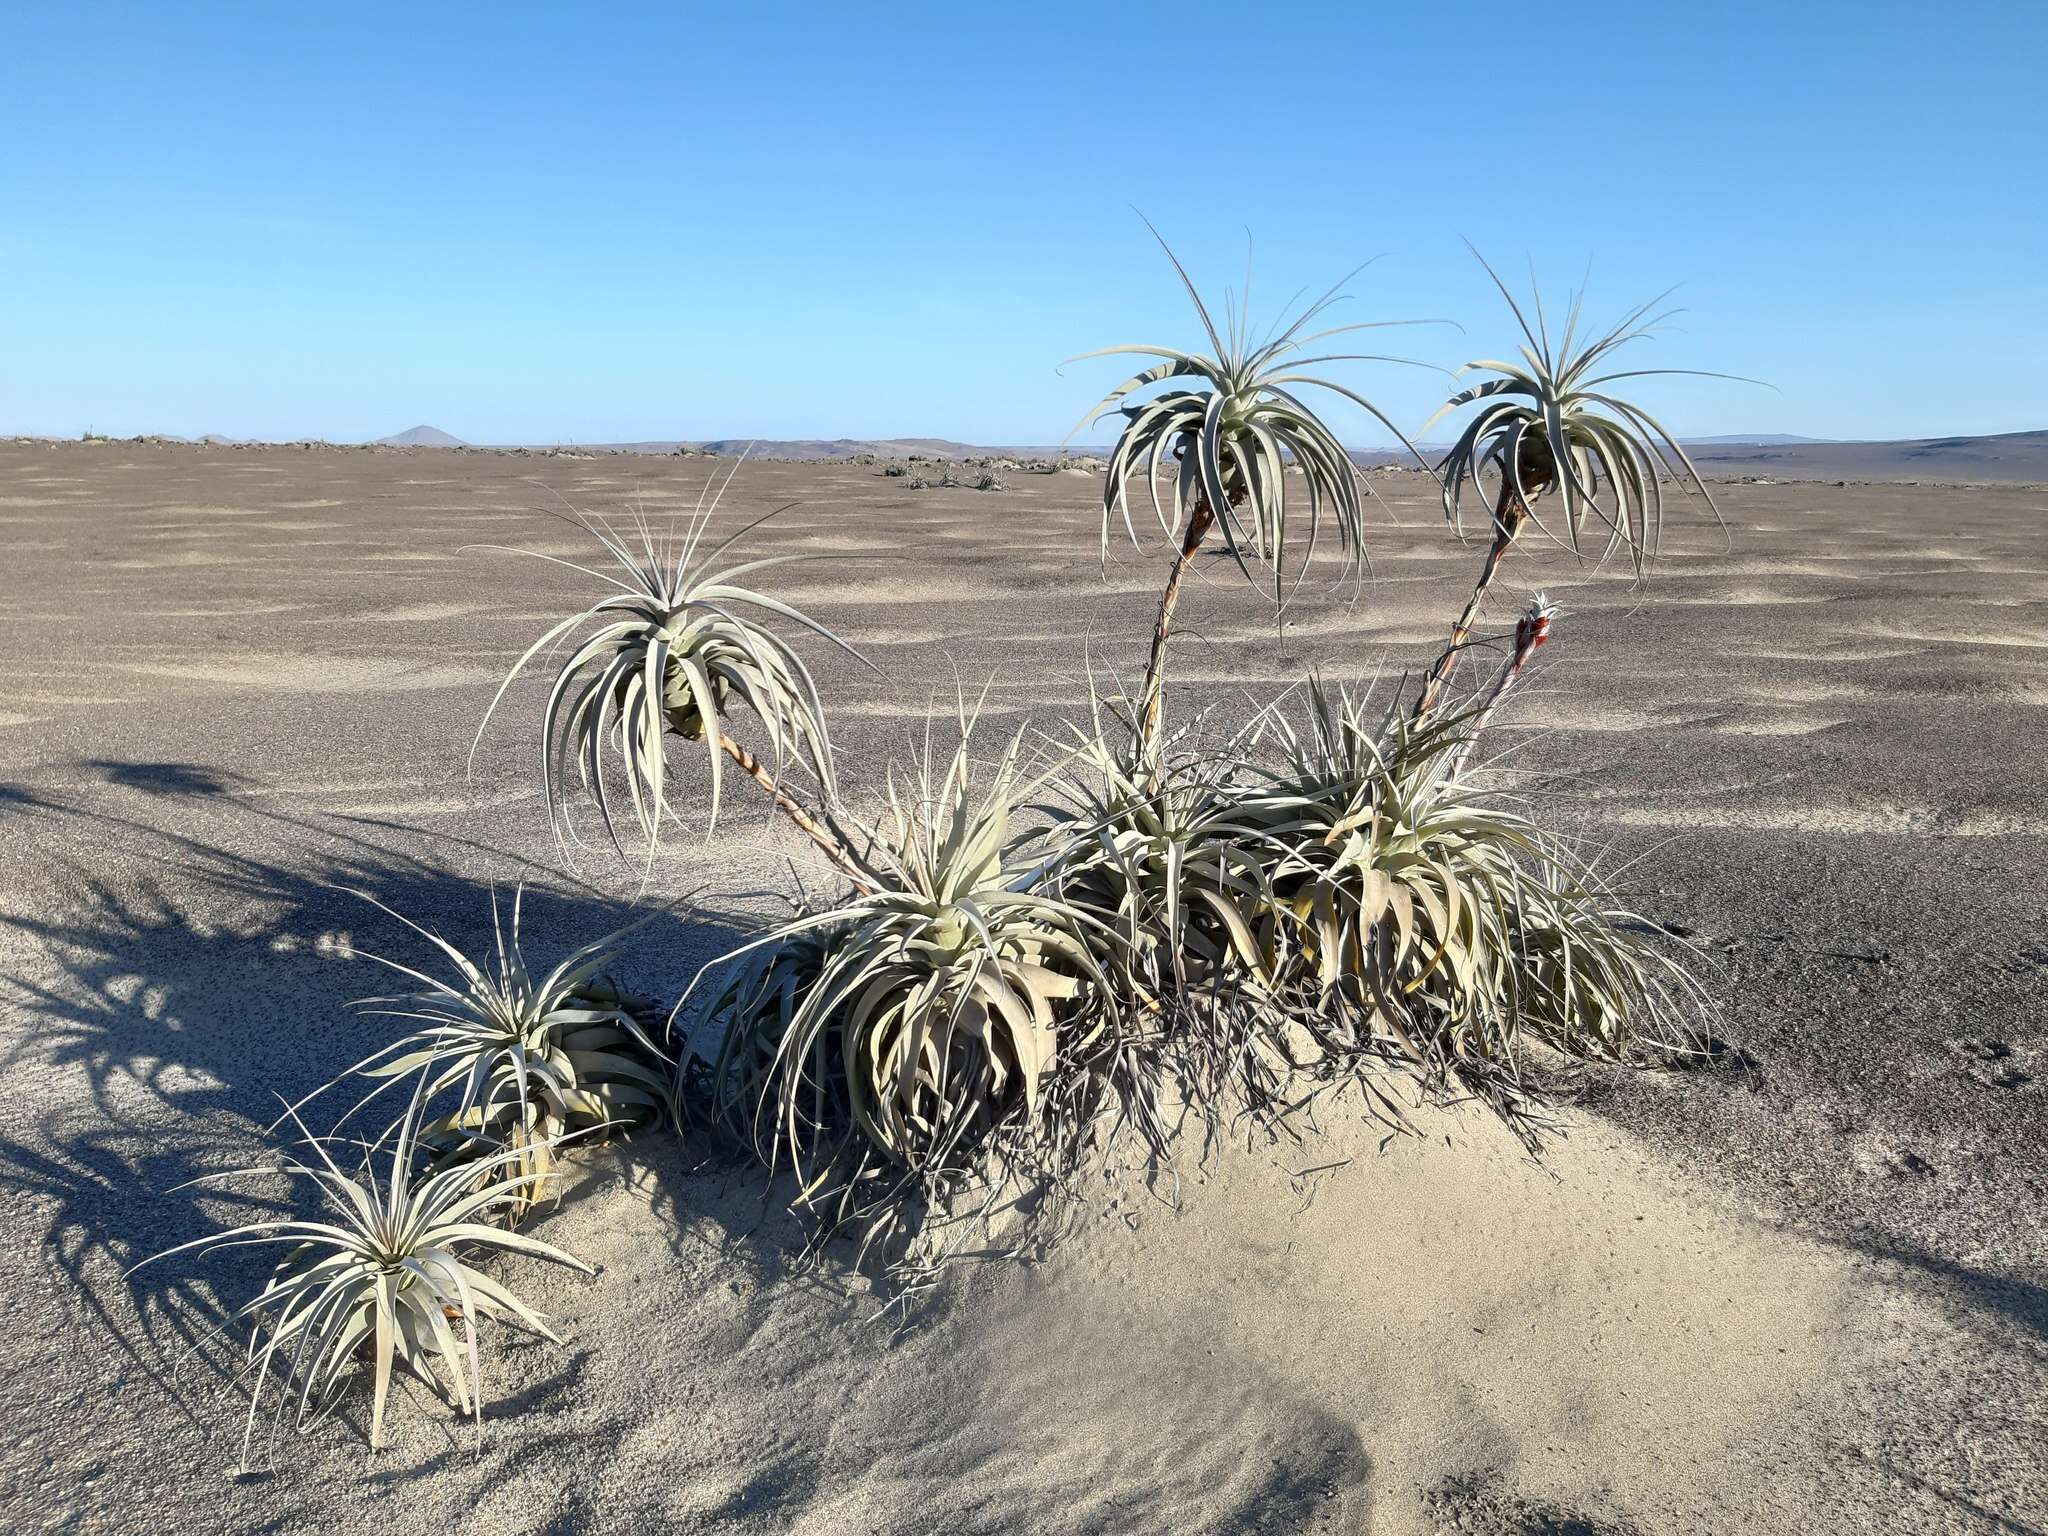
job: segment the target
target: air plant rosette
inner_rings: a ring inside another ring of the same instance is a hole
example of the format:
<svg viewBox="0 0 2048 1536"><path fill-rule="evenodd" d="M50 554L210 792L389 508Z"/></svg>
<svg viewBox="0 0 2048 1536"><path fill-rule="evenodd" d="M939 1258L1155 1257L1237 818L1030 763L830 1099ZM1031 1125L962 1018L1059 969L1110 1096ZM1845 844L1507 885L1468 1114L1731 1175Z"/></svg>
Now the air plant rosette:
<svg viewBox="0 0 2048 1536"><path fill-rule="evenodd" d="M362 1000L363 1012L414 1026L293 1106L294 1111L353 1076L378 1084L340 1118L344 1123L388 1085L418 1076L432 1104L454 1101L422 1126L418 1139L438 1170L469 1161L515 1183L519 1193L504 1208L515 1224L560 1188L556 1149L571 1138L590 1141L653 1124L666 1113L673 1065L658 1039L665 1030L654 1002L622 990L608 973L636 923L578 948L546 972L530 968L521 946L524 888L515 893L507 925L492 894L494 954L490 964L479 964L439 935L364 897L435 946L455 970L452 983L376 955L365 956L421 985L417 992Z"/></svg>
<svg viewBox="0 0 2048 1536"><path fill-rule="evenodd" d="M1273 945L1291 1013L1315 1043L1304 1058L1305 1076L1323 1086L1360 1087L1372 1110L1398 1126L1405 1118L1386 1085L1390 1073L1410 1078L1425 1099L1474 1098L1493 1111L1534 1151L1550 1128L1533 1068L1542 1061L1619 1063L1640 1059L1644 1047L1672 1048L1687 1036L1683 1017L1698 998L1683 969L1648 943L1646 926L1565 843L1535 825L1510 790L1475 785L1460 769L1483 710L1438 714L1417 726L1396 707L1374 713L1365 701L1312 683L1306 727L1278 726L1281 762L1248 797L1247 818L1289 852L1272 870Z"/></svg>
<svg viewBox="0 0 2048 1536"><path fill-rule="evenodd" d="M1277 1025L1272 951L1256 931L1270 895L1271 848L1242 814L1242 756L1260 721L1222 741L1208 740L1202 715L1164 736L1154 762L1128 714L1104 727L1118 707L1092 694L1092 726L1051 742L1064 759L1054 782L1061 794L1046 806L1044 878L1048 887L1117 932L1114 979L1124 1000L1126 1025L1102 1074L1110 1087L1112 1120L1101 1140L1108 1154L1126 1129L1138 1137L1141 1167L1150 1178L1169 1168L1191 1119L1200 1132L1200 1156L1204 1161L1230 1123L1269 1131L1286 1118L1291 1070L1284 1030Z"/></svg>
<svg viewBox="0 0 2048 1536"><path fill-rule="evenodd" d="M1273 600L1281 607L1306 578L1327 519L1335 531L1344 561L1338 581L1361 574L1366 557L1364 502L1373 492L1330 427L1300 396L1306 388L1324 391L1363 408L1423 462L1400 429L1368 397L1319 373L1302 371L1337 362L1378 362L1430 366L1376 354L1311 352L1316 343L1363 330L1436 321L1367 321L1310 329L1335 304L1358 267L1285 324L1255 338L1249 319L1249 268L1243 303L1230 302L1221 328L1177 257L1154 230L1196 309L1211 349L1208 355L1160 345L1122 345L1085 353L1068 362L1130 353L1162 360L1116 387L1084 415L1075 433L1117 411L1125 422L1109 458L1102 495L1102 554L1106 561L1112 522L1120 516L1134 547L1139 544L1130 505L1134 480L1144 487L1159 529L1178 545L1156 620L1138 730L1148 756L1156 761L1163 726L1167 649L1184 576L1212 529L1220 529L1225 548L1249 580L1253 561L1270 568ZM1302 495L1290 500L1288 467L1300 471ZM1160 494L1162 470L1171 465L1170 505ZM1285 576L1290 558L1298 565L1291 590ZM1144 393L1162 384L1173 386L1153 396Z"/></svg>
<svg viewBox="0 0 2048 1536"><path fill-rule="evenodd" d="M1120 1025L1116 990L1101 957L1118 943L1110 927L1034 880L1014 831L1018 809L1031 787L1021 779L1018 737L989 765L972 758L972 720L962 717L962 742L943 767L927 750L913 780L887 779L884 810L858 854L872 887L814 907L717 963L677 1008L689 1017L684 1050L697 1101L775 1170L794 1175L794 1207L811 1222L817 1243L849 1231L905 1289L914 1289L972 1236L983 1252L1017 1252L1041 1243L1058 1223L1059 1191L1082 1159L1102 1086L1091 1069Z"/></svg>
<svg viewBox="0 0 2048 1536"><path fill-rule="evenodd" d="M618 590L544 632L513 665L487 710L476 740L516 679L544 651L584 631L551 684L542 719L542 781L547 810L566 858L574 834L567 808L575 791L596 805L606 837L623 856L613 789L607 785L607 747L615 753L650 874L665 822L681 820L668 795L667 737L703 744L707 766L706 837L715 829L729 759L845 874L860 879L829 813L837 798L833 753L815 678L793 645L763 619L779 619L818 636L866 664L853 647L788 603L742 583L742 579L814 556L784 555L725 562L737 543L787 506L755 519L706 548L720 496L738 470L737 464L722 484L708 485L687 525L657 532L641 517L630 541L599 517L577 516L623 574L595 570L536 551L516 551L572 568ZM742 743L730 728L733 702L744 703L766 738L766 759ZM784 779L792 765L803 768L821 799L809 807Z"/></svg>
<svg viewBox="0 0 2048 1536"><path fill-rule="evenodd" d="M1652 338L1676 310L1655 311L1668 293L1632 309L1606 331L1592 336L1582 330L1583 291L1573 295L1560 333L1554 337L1539 292L1532 297L1535 325L1491 265L1479 260L1510 307L1525 338L1518 361L1482 360L1465 364L1459 373L1490 372L1496 376L1453 394L1422 429L1467 406L1478 406L1438 468L1445 518L1462 538L1465 502L1493 479L1492 541L1471 598L1453 625L1451 642L1427 677L1415 709L1418 720L1437 706L1502 562L1527 526L1578 554L1601 562L1622 550L1639 578L1661 550L1665 480L1701 497L1718 521L1719 510L1693 462L1670 430L1643 408L1613 392L1613 384L1643 377L1690 376L1757 382L1700 370L1657 368L1596 371L1624 346ZM1541 499L1554 493L1561 507L1553 527L1535 511Z"/></svg>
<svg viewBox="0 0 2048 1536"><path fill-rule="evenodd" d="M158 1252L135 1270L181 1253L284 1244L286 1251L263 1289L193 1347L244 1322L251 1327L242 1366L234 1375L250 1394L239 1463L248 1472L265 1389L281 1370L276 1422L289 1410L294 1429L306 1434L334 1413L351 1383L366 1367L373 1384L368 1438L371 1455L381 1446L389 1392L396 1373L409 1373L475 1423L481 1438L484 1404L483 1325L510 1326L560 1344L540 1313L475 1263L486 1252L513 1253L593 1273L591 1267L560 1249L492 1222L526 1197L527 1176L515 1168L524 1153L511 1148L469 1163L427 1172L418 1133L427 1087L422 1079L399 1123L362 1148L359 1172L345 1173L323 1138L299 1126L307 1156L285 1159L282 1172L318 1192L322 1216L282 1217L238 1226ZM257 1167L208 1176L201 1183L274 1171Z"/></svg>

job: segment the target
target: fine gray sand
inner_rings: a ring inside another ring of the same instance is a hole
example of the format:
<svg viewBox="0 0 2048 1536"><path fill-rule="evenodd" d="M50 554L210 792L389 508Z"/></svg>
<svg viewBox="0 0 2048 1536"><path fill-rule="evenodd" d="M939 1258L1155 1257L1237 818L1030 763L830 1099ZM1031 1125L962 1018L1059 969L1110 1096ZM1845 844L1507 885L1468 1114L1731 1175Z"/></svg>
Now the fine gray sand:
<svg viewBox="0 0 2048 1536"><path fill-rule="evenodd" d="M793 1233L736 1163L661 1134L585 1155L571 1196L534 1229L601 1268L596 1278L510 1259L500 1266L565 1332L566 1350L518 1340L488 1358L485 1442L416 1389L399 1394L392 1445L365 1468L362 1414L277 1443L264 1474L234 1476L241 1403L183 1342L261 1281L260 1250L121 1273L150 1253L266 1207L282 1185L251 1180L238 1200L176 1185L264 1158L276 1110L388 1036L345 1004L387 983L354 947L420 964L424 944L332 884L352 885L468 944L488 931L488 891L527 880L529 944L544 954L615 926L635 874L593 851L571 881L545 824L532 757L542 681L514 688L466 777L468 742L504 669L544 627L597 595L572 571L471 546L505 543L581 560L590 550L553 510L687 510L711 460L44 443L0 447L0 1045L7 1065L0 1226L0 1525L66 1531L1374 1532L2043 1531L2048 1515L2048 491L2038 486L1722 485L1729 539L1687 506L1647 587L1544 553L1511 561L1495 614L1541 584L1566 611L1498 742L1547 814L1611 849L1648 916L1692 935L1733 1046L1719 1068L1594 1080L1540 1167L1494 1124L1460 1111L1418 1113L1413 1139L1338 1117L1321 1143L1230 1151L1171 1208L1140 1195L1037 1266L962 1271L906 1333L868 1322L875 1298L834 1264L791 1272ZM1101 571L1091 478L1010 473L1008 491L925 490L845 461L745 466L720 522L795 500L749 547L836 556L781 572L779 590L865 648L887 678L816 653L856 798L962 686L987 693L987 739L1077 707L1089 667L1135 674L1166 557L1117 547ZM1480 561L1445 531L1419 474L1375 474L1394 510L1361 601L1304 600L1287 630L1220 559L1188 595L1177 709L1325 671L1390 680L1431 654ZM668 995L815 864L738 789L712 844L677 836L647 888L674 907L639 932L626 981Z"/></svg>

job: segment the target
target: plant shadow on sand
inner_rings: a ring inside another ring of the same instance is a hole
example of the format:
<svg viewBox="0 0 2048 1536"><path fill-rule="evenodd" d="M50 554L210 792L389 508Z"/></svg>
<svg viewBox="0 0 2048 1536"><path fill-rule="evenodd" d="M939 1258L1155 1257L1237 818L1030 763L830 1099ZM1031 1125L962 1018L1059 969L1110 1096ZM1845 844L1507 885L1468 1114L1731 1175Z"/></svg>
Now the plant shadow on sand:
<svg viewBox="0 0 2048 1536"><path fill-rule="evenodd" d="M1905 1274L1916 1278L1919 1287L1946 1302L1952 1311L1964 1315L1975 1314L2027 1341L2048 1361L2048 1286L2034 1280L1980 1270L1886 1238L1871 1238L1850 1244L1860 1253L1899 1267Z"/></svg>
<svg viewBox="0 0 2048 1536"><path fill-rule="evenodd" d="M506 904L510 888L380 844L377 824L303 821L239 803L233 808L307 848L269 859L221 848L86 804L26 792L6 797L14 815L90 819L139 855L140 873L115 880L75 863L55 866L57 893L31 910L0 910L0 937L35 958L0 978L0 1002L13 1016L4 1064L31 1076L84 1078L85 1093L48 1096L63 1106L0 1130L0 1183L41 1210L42 1249L122 1358L117 1374L171 1384L171 1366L210 1338L230 1299L255 1294L277 1254L245 1247L122 1274L155 1252L229 1225L268 1218L304 1196L280 1176L190 1185L195 1178L274 1163L292 1131L264 1132L285 1108L392 1038L392 1021L362 1015L352 1003L408 985L361 954L375 953L439 973L425 941L361 898L365 895L479 955L491 947L493 893ZM797 1271L802 1240L741 1176L737 1157L695 1154L664 1129L574 1154L563 1184L566 1202L596 1182L623 1176L639 1189L672 1242L713 1222L764 1282ZM685 909L637 909L530 869L524 899L532 953L558 955L644 917L622 956L622 983L670 999L695 969L744 940L741 928ZM232 795L228 779L188 765L94 763L109 782L159 795ZM558 1369L492 1407L497 1413L560 1390L578 1368L573 1355ZM312 1101L304 1116L321 1133L361 1094L344 1085ZM231 1350L203 1347L193 1358L222 1380L236 1368ZM381 1123L375 1106L342 1129L351 1140ZM492 864L517 864L509 853L451 844L449 854L490 854ZM352 1404L340 1415L362 1431ZM189 1392L170 1391L186 1413Z"/></svg>
<svg viewBox="0 0 2048 1536"><path fill-rule="evenodd" d="M164 797L209 797L227 795L250 782L242 775L198 764L167 761L127 761L99 759L88 761L84 766L100 774L110 784Z"/></svg>

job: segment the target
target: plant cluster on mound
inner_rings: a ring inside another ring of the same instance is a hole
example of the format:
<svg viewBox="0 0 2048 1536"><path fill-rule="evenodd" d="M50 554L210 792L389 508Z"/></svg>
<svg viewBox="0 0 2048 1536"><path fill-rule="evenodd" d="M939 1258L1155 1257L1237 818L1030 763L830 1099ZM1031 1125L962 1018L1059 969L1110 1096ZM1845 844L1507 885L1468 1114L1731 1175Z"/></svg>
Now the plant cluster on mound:
<svg viewBox="0 0 2048 1536"><path fill-rule="evenodd" d="M455 969L452 982L370 955L419 985L416 992L364 1000L365 1011L413 1026L280 1116L297 1127L305 1154L282 1165L291 1182L312 1188L326 1218L273 1217L180 1245L143 1262L183 1252L282 1244L286 1249L265 1289L222 1324L251 1323L245 1365L251 1401L240 1454L247 1471L264 1384L280 1364L290 1377L278 1411L295 1401L294 1423L303 1432L332 1414L358 1365L369 1364L374 1382L369 1448L378 1448L393 1370L402 1366L482 1426L482 1323L506 1323L554 1339L538 1312L471 1261L495 1249L589 1270L576 1258L516 1230L559 1186L558 1153L564 1143L655 1120L666 1103L673 1065L655 1038L661 1026L654 1003L623 991L606 974L626 930L583 947L541 975L528 967L520 945L521 901L515 896L509 927L493 901L494 963L481 965L437 935L404 921L438 948ZM400 1120L375 1136L344 1142L341 1126L388 1088L409 1083L412 1092ZM322 1135L306 1127L300 1113L309 1101L352 1078L373 1085ZM204 1183L272 1172L252 1167L208 1176Z"/></svg>
<svg viewBox="0 0 2048 1536"><path fill-rule="evenodd" d="M1317 350L1332 338L1388 322L1320 326L1336 287L1263 339L1235 309L1221 327L1175 260L1211 348L1111 347L1155 359L1083 418L1122 417L1102 486L1102 541L1140 498L1174 549L1137 693L1093 699L1088 721L977 752L975 709L961 701L958 745L883 773L873 815L842 799L824 697L797 646L803 632L858 657L845 640L756 583L797 556L736 557L747 528L711 543L719 486L667 535L581 518L618 573L563 562L611 590L526 649L484 715L543 651L566 646L541 712L541 768L549 815L565 859L582 840L572 808L583 799L621 857L627 805L650 871L664 831L686 819L671 797L670 738L702 748L707 833L735 768L816 848L834 883L697 976L667 1017L606 979L624 931L538 971L522 958L518 902L484 966L429 933L457 974L449 982L397 965L421 990L371 1004L405 1028L347 1074L371 1085L343 1122L390 1085L413 1085L399 1124L359 1145L362 1172L346 1173L319 1135L289 1171L317 1186L332 1219L271 1221L195 1243L288 1242L273 1283L235 1317L253 1320L251 1431L262 1380L284 1364L301 1428L330 1410L358 1362L372 1368L374 1447L393 1370L404 1366L481 1418L478 1322L541 1320L470 1259L493 1248L575 1263L515 1229L557 1187L560 1148L662 1120L727 1136L756 1157L821 1245L841 1235L900 1298L914 1295L955 1255L1042 1251L1109 1176L1151 1179L1237 1135L1310 1134L1309 1106L1344 1097L1397 1126L1411 1103L1475 1098L1538 1148L1554 1069L1686 1049L1705 998L1677 960L1568 840L1544 828L1498 775L1473 772L1475 744L1559 617L1539 594L1501 635L1479 636L1483 605L1505 554L1531 528L1589 556L1624 552L1639 574L1658 551L1665 481L1713 501L1674 438L1612 387L1651 370L1603 371L1612 352L1654 328L1649 305L1587 337L1576 298L1558 336L1508 298L1526 339L1519 361L1468 364L1489 376L1446 403L1479 408L1441 466L1444 513L1456 529L1469 499L1490 493L1491 540L1473 593L1411 698L1356 693L1313 676L1231 720L1215 704L1168 730L1169 651L1185 573L1213 539L1285 608L1333 528L1341 583L1363 571L1370 485L1304 395L1320 388L1390 423L1368 399L1310 369L1365 355Z"/></svg>

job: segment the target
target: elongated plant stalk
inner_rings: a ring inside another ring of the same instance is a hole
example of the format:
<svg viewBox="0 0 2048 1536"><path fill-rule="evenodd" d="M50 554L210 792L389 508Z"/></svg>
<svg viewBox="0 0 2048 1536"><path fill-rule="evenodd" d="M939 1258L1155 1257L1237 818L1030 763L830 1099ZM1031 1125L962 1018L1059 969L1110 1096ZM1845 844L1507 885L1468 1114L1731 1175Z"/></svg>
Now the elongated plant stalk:
<svg viewBox="0 0 2048 1536"><path fill-rule="evenodd" d="M1561 333L1553 335L1539 294L1533 320L1482 256L1481 263L1509 305L1526 340L1518 362L1474 361L1458 371L1493 375L1454 393L1423 428L1464 407L1479 406L1438 466L1445 516L1456 529L1467 492L1477 495L1488 471L1500 477L1494 507L1495 539L1471 600L1455 625L1450 643L1431 669L1413 716L1418 724L1438 706L1500 561L1532 514L1533 501L1554 491L1561 506L1554 528L1538 528L1577 555L1625 552L1639 579L1660 549L1665 480L1699 493L1719 520L1713 496L1677 438L1656 418L1611 390L1619 382L1668 374L1736 379L1684 368L1611 369L1612 354L1628 343L1650 337L1676 310L1652 315L1662 297L1632 310L1604 334L1581 331L1583 292L1572 295ZM1604 528L1604 550L1584 536L1588 528Z"/></svg>
<svg viewBox="0 0 2048 1536"><path fill-rule="evenodd" d="M1461 774L1473 747L1489 722L1502 699L1518 680L1534 651L1548 641L1553 620L1558 616L1558 607L1539 591L1516 623L1514 651L1491 683L1464 739L1454 751L1448 770L1453 779Z"/></svg>
<svg viewBox="0 0 2048 1536"><path fill-rule="evenodd" d="M871 879L840 837L799 802L752 753L728 733L720 730L717 744L735 763L769 795L774 803L793 824L808 837L834 867L849 878L862 895L874 894Z"/></svg>
<svg viewBox="0 0 2048 1536"><path fill-rule="evenodd" d="M1143 761L1156 779L1164 721L1165 685L1168 642L1184 576L1216 519L1206 494L1198 493L1191 504L1186 530L1163 592L1155 629L1146 677L1140 741Z"/></svg>
<svg viewBox="0 0 2048 1536"><path fill-rule="evenodd" d="M1418 725L1435 709L1477 622L1484 598L1502 561L1531 515L1526 501L1511 478L1504 478L1498 495L1494 517L1495 536L1472 595L1453 626L1450 642L1433 665L1412 716Z"/></svg>
<svg viewBox="0 0 2048 1536"><path fill-rule="evenodd" d="M1156 782L1163 727L1166 648L1185 569L1216 522L1222 520L1226 551L1248 579L1255 561L1271 568L1275 605L1287 603L1286 566L1294 555L1304 571L1325 516L1334 523L1350 577L1364 564L1363 480L1335 434L1300 398L1305 387L1321 389L1366 410L1422 459L1387 415L1353 389L1304 370L1325 362L1408 361L1371 354L1327 353L1317 346L1332 337L1387 325L1430 322L1372 322L1319 327L1316 320L1341 299L1346 276L1286 325L1256 337L1246 306L1232 302L1221 326L1164 239L1159 240L1194 305L1211 349L1210 355L1150 344L1109 347L1071 360L1129 354L1157 360L1119 385L1082 416L1075 433L1113 413L1125 418L1104 478L1102 539L1105 560L1112 522L1120 516L1135 545L1138 536L1129 505L1134 481L1148 496L1162 533L1182 546L1163 594L1138 721L1139 758ZM1306 493L1308 537L1289 547L1290 510L1284 482L1290 471L1301 475ZM1170 451L1176 463L1169 504L1162 498L1159 472Z"/></svg>

